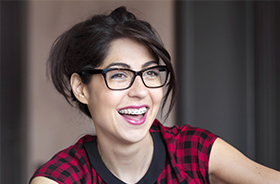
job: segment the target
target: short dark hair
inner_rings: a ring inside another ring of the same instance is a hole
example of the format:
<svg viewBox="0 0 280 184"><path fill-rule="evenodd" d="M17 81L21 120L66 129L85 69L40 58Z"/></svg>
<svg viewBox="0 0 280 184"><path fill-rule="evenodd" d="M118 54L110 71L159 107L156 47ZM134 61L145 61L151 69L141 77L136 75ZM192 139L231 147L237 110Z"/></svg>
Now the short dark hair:
<svg viewBox="0 0 280 184"><path fill-rule="evenodd" d="M155 57L158 61L162 60L165 64L170 72L170 75L162 105L164 108L168 97L171 93L171 100L166 117L168 116L175 103L177 88L174 71L171 63L171 59L169 54L164 47L157 33L148 22L137 19L132 13L127 11L125 7L122 6L114 10L108 15L95 15L86 20L75 25L56 39L53 44L51 50L48 60L48 72L56 89L63 95L70 105L77 104L80 110L88 116L91 117L89 110L86 104L79 102L75 97L71 89L70 82L71 75L74 73L80 73L85 70L95 68L101 65L108 54L108 52L111 42L120 38L126 38L135 40L144 45ZM91 81L91 76L80 76L83 83L87 84Z"/></svg>

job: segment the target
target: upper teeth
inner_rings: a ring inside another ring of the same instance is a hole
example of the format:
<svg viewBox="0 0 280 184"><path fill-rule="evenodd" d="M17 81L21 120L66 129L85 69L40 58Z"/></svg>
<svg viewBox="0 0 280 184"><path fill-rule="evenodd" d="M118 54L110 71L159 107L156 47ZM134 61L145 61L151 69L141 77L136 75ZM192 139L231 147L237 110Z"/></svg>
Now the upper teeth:
<svg viewBox="0 0 280 184"><path fill-rule="evenodd" d="M119 113L126 114L133 114L131 115L144 114L147 110L147 108L145 107L143 107L139 109L123 109L119 111Z"/></svg>

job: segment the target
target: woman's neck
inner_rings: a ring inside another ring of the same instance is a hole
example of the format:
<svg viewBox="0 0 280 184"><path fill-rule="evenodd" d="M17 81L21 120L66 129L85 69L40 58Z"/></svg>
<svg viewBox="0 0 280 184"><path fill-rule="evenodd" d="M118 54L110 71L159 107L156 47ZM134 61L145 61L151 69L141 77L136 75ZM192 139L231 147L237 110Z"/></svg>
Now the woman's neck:
<svg viewBox="0 0 280 184"><path fill-rule="evenodd" d="M106 141L106 139L97 139L99 153L104 163L111 172L117 177L121 180L127 183L135 183L141 179L146 173L152 161L154 149L153 141L152 137L149 132L146 137L138 143L128 144L123 144L110 141Z"/></svg>

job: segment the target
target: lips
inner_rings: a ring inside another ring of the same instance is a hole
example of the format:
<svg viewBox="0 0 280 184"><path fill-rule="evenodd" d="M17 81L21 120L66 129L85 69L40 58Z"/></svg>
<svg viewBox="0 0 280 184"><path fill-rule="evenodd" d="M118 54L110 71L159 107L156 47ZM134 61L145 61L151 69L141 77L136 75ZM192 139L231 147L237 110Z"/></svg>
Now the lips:
<svg viewBox="0 0 280 184"><path fill-rule="evenodd" d="M135 125L140 125L144 123L146 119L147 116L148 106L131 106L123 108L118 111L121 116L129 123Z"/></svg>

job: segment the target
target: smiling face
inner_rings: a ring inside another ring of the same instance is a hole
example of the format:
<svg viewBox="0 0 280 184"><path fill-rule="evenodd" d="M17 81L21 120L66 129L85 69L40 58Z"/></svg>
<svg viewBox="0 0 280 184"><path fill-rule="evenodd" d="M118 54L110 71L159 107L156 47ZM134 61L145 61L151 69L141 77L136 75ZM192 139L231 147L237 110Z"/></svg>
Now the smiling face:
<svg viewBox="0 0 280 184"><path fill-rule="evenodd" d="M163 94L162 88L149 88L145 87L139 75L137 76L132 86L125 90L110 90L106 85L103 77L100 73L96 75L93 75L91 82L84 89L85 103L87 104L93 120L94 122L98 139L106 139L107 141L129 143L135 143L140 141L147 137L150 128L158 112ZM117 39L110 44L110 49L108 55L102 64L98 69L113 68L125 68L137 71L157 65L155 59L145 46L133 40L127 39Z"/></svg>

